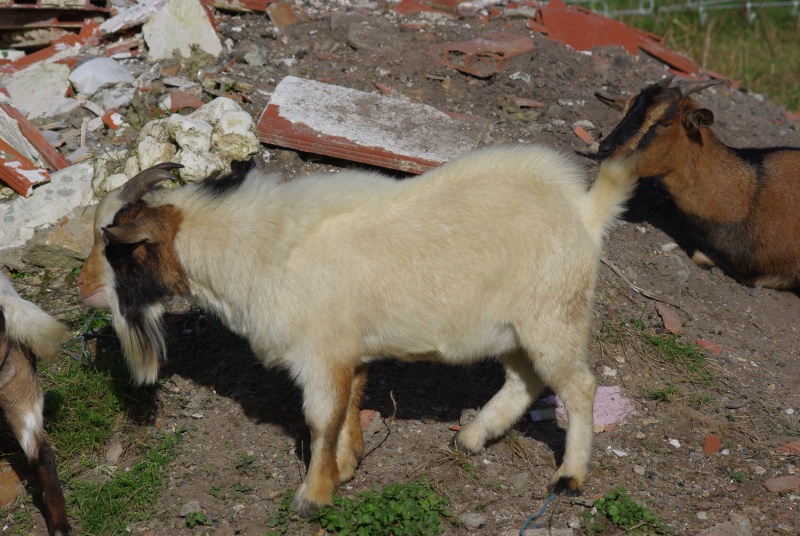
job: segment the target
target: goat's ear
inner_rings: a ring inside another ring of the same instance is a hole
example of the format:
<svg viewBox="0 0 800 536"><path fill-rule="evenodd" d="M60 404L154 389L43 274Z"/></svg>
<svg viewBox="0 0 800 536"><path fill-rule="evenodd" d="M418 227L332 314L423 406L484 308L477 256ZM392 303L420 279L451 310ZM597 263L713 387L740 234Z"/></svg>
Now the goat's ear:
<svg viewBox="0 0 800 536"><path fill-rule="evenodd" d="M683 127L690 133L696 132L699 128L712 126L714 122L714 114L709 110L704 108L688 111L683 117Z"/></svg>
<svg viewBox="0 0 800 536"><path fill-rule="evenodd" d="M124 224L112 227L103 227L102 230L104 238L106 244L136 244L150 241L150 236L147 230L147 226L137 218Z"/></svg>
<svg viewBox="0 0 800 536"><path fill-rule="evenodd" d="M628 99L622 98L617 98L607 97L601 94L596 92L594 94L596 98L608 106L616 110L620 111L624 111L628 101Z"/></svg>

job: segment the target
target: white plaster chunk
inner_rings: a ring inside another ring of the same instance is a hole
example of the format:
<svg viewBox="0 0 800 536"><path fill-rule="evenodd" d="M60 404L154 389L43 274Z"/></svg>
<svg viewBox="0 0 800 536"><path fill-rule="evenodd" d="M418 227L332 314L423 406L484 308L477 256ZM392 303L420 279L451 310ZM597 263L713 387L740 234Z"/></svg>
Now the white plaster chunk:
<svg viewBox="0 0 800 536"><path fill-rule="evenodd" d="M203 120L213 125L218 123L223 114L229 111L238 110L242 108L234 101L226 97L218 97L213 100L203 105L188 116L194 119Z"/></svg>
<svg viewBox="0 0 800 536"><path fill-rule="evenodd" d="M5 84L12 101L16 107L27 111L29 119L53 116L60 106L68 101L65 96L69 86L68 78L70 73L68 66L59 64L45 63L21 72Z"/></svg>
<svg viewBox="0 0 800 536"><path fill-rule="evenodd" d="M117 109L132 102L135 92L135 88L113 88L109 89L106 89L101 92L103 108L107 110L113 109Z"/></svg>
<svg viewBox="0 0 800 536"><path fill-rule="evenodd" d="M249 113L241 110L236 111L232 110L224 113L214 128L211 139L213 150L222 154L227 160L245 160L259 151L260 144L253 131L253 120Z"/></svg>
<svg viewBox="0 0 800 536"><path fill-rule="evenodd" d="M92 95L102 87L125 83L133 83L134 77L125 66L110 58L101 57L91 59L84 62L79 65L70 73L69 78L76 90L80 93Z"/></svg>
<svg viewBox="0 0 800 536"><path fill-rule="evenodd" d="M210 124L205 121L174 114L168 119L167 128L170 136L178 145L182 149L200 153L208 152L211 147L212 128Z"/></svg>
<svg viewBox="0 0 800 536"><path fill-rule="evenodd" d="M128 181L128 177L123 173L117 173L108 176L102 183L100 186L100 190L104 193L111 191L122 186Z"/></svg>
<svg viewBox="0 0 800 536"><path fill-rule="evenodd" d="M133 157L127 158L124 168L123 172L128 178L132 178L134 175L138 174L141 170L139 163L138 157Z"/></svg>
<svg viewBox="0 0 800 536"><path fill-rule="evenodd" d="M218 58L222 48L222 44L200 0L170 0L166 6L155 13L144 25L142 29L144 39L149 49L148 56L149 61L158 61L172 58L176 50L181 57L189 57L191 53L191 45L198 45L200 49Z"/></svg>
<svg viewBox="0 0 800 536"><path fill-rule="evenodd" d="M108 19L100 25L100 30L102 34L113 33L120 30L141 24L148 20L149 18L166 4L168 0L144 0L140 2L120 11L114 16Z"/></svg>
<svg viewBox="0 0 800 536"><path fill-rule="evenodd" d="M175 154L176 149L173 144L155 139L156 138L147 137L139 143L137 148L139 168L144 169L148 168L156 164L164 162L171 161Z"/></svg>
<svg viewBox="0 0 800 536"><path fill-rule="evenodd" d="M168 118L164 118L151 121L145 124L142 128L137 138L137 143L141 143L141 141L148 137L154 138L160 141L170 141L169 133L167 128Z"/></svg>
<svg viewBox="0 0 800 536"><path fill-rule="evenodd" d="M228 169L229 165L218 156L212 153L198 153L188 150L181 150L176 155L174 161L185 166L179 172L180 176L184 181L193 182L204 180L210 176Z"/></svg>
<svg viewBox="0 0 800 536"><path fill-rule="evenodd" d="M97 193L105 192L101 187L107 176L111 175L113 172L117 172L121 169L127 155L126 149L101 153L95 160L94 173L92 181L93 190Z"/></svg>
<svg viewBox="0 0 800 536"><path fill-rule="evenodd" d="M90 162L84 162L51 174L51 181L35 189L32 196L28 198L16 197L5 203L0 204L0 249L20 247L33 237L36 228L58 222L76 207L89 204L93 200L92 179L95 170Z"/></svg>

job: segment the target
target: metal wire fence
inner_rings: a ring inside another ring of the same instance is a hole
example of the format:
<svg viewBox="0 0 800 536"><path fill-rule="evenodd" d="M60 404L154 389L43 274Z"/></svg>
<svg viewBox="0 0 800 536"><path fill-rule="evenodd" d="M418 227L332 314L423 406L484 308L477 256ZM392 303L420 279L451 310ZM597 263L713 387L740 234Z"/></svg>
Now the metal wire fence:
<svg viewBox="0 0 800 536"><path fill-rule="evenodd" d="M608 0L566 0L571 4L577 4L608 17L613 18L628 15L640 15L645 16L668 12L696 12L701 24L705 24L709 11L738 10L745 9L748 23L754 22L760 9L773 8L791 8L789 14L796 17L800 18L800 0L742 1L720 0L687 0L683 2L669 3L661 2L657 4L656 0L639 0L637 8L619 9L611 9Z"/></svg>

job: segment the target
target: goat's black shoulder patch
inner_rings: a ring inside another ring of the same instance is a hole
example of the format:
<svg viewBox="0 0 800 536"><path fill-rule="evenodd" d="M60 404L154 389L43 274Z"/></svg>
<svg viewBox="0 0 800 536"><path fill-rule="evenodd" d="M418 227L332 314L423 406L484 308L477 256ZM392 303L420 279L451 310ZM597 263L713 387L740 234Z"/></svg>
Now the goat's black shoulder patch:
<svg viewBox="0 0 800 536"><path fill-rule="evenodd" d="M215 197L223 196L234 191L239 188L249 174L256 166L255 159L251 159L246 161L235 161L231 163L232 171L220 177L205 180L200 183L198 191L208 194Z"/></svg>

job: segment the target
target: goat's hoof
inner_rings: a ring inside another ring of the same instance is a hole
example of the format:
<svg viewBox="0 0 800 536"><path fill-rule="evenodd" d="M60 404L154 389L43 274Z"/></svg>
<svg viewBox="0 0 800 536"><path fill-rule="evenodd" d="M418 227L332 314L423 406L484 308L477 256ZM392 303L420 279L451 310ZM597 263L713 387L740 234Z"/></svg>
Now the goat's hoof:
<svg viewBox="0 0 800 536"><path fill-rule="evenodd" d="M316 515L322 506L305 498L295 497L291 504L291 509L298 513L299 516L306 519L311 518Z"/></svg>
<svg viewBox="0 0 800 536"><path fill-rule="evenodd" d="M568 476L562 476L556 481L550 484L549 488L551 493L558 495L571 496L578 496L581 492L581 483L577 478Z"/></svg>
<svg viewBox="0 0 800 536"><path fill-rule="evenodd" d="M464 433L465 428L460 431L453 439L453 445L456 450L472 455L479 454L483 449L485 442L483 441L471 441L468 435Z"/></svg>

